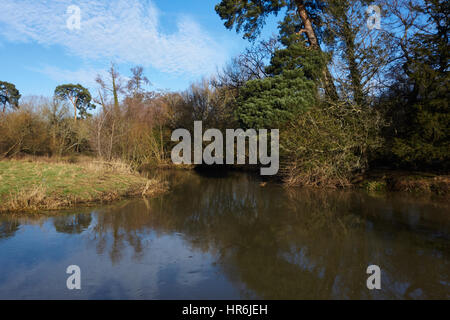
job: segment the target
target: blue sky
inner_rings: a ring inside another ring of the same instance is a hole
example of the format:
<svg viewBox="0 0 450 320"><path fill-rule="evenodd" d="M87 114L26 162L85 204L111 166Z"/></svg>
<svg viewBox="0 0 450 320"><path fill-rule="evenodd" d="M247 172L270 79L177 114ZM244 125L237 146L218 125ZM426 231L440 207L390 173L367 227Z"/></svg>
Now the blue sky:
<svg viewBox="0 0 450 320"><path fill-rule="evenodd" d="M14 83L23 96L32 95L51 96L55 87L63 83L79 83L93 90L96 86L94 81L97 74L102 74L112 62L116 63L122 75L128 76L130 67L136 65L144 66L146 75L153 84L153 89L183 90L192 82L212 74L248 45L247 41L234 31L227 30L213 8L220 1L204 0L24 0L1 0L0 21L0 80ZM81 18L80 29L69 29L66 24L71 15L67 10L72 4L80 8ZM264 38L276 32L275 19L271 19L263 33Z"/></svg>

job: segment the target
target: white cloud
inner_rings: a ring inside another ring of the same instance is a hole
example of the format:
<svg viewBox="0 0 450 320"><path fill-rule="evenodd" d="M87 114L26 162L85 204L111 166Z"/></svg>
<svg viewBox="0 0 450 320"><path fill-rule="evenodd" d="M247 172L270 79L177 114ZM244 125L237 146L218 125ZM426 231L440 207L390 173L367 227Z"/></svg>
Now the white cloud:
<svg viewBox="0 0 450 320"><path fill-rule="evenodd" d="M80 83L87 87L94 88L97 86L95 80L97 75L106 76L106 71L104 70L91 68L74 70L69 70L47 65L40 68L30 68L31 71L39 72L56 81L62 83Z"/></svg>
<svg viewBox="0 0 450 320"><path fill-rule="evenodd" d="M140 64L146 67L152 67L162 72L177 74L202 75L214 72L217 65L221 65L227 58L225 51L205 30L189 17L182 17L175 21L176 31L172 33L161 32L160 12L150 0L117 0L111 1L89 0L80 0L75 2L68 0L51 1L45 0L2 0L0 15L0 35L8 41L17 42L36 42L42 45L62 45L68 53L89 60L113 60L118 63ZM81 10L81 30L71 30L65 25L69 16L66 9L71 5L78 5Z"/></svg>

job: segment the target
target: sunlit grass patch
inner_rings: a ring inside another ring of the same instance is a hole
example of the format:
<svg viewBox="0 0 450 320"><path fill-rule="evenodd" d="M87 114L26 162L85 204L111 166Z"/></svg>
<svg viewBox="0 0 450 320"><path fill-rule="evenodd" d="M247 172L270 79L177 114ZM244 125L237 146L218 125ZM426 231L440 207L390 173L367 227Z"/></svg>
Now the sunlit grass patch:
<svg viewBox="0 0 450 320"><path fill-rule="evenodd" d="M149 180L133 172L130 167L125 164L117 162L102 162L93 160L82 163L50 163L35 161L11 160L0 162L0 212L11 211L31 211L45 209L51 210L63 208L71 205L102 201L111 201L126 196L146 194L154 194L155 190L162 192L167 188L166 183L160 182L156 184L153 181L149 189Z"/></svg>

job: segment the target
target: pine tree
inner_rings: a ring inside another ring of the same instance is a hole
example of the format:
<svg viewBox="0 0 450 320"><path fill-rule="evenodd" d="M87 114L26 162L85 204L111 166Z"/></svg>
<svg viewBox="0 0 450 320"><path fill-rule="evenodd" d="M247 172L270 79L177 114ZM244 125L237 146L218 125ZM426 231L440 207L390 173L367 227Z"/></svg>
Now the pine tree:
<svg viewBox="0 0 450 320"><path fill-rule="evenodd" d="M263 79L248 81L241 91L238 103L237 115L243 126L253 128L278 128L295 116L306 110L318 102L318 80L326 60L323 54L319 51L311 50L302 43L293 41L286 49L276 51L271 61L271 65L267 68L267 72L270 76Z"/></svg>
<svg viewBox="0 0 450 320"><path fill-rule="evenodd" d="M88 89L79 84L65 84L57 87L54 92L54 96L58 99L63 101L68 100L72 104L74 111L74 121L78 120L77 119L77 115L81 118L85 118L89 115L88 111L96 108L96 106L91 103L92 98L90 93Z"/></svg>
<svg viewBox="0 0 450 320"><path fill-rule="evenodd" d="M2 105L2 113L5 113L6 109L7 105L8 106L13 109L18 109L19 107L19 101L21 97L19 90L17 90L14 84L6 82L0 81L0 102Z"/></svg>
<svg viewBox="0 0 450 320"><path fill-rule="evenodd" d="M266 18L270 15L284 14L284 18L280 26L280 36L283 37L295 35L297 41L303 42L312 51L322 52L320 45L320 15L324 1L316 0L311 0L307 1L301 0L222 0L215 8L221 19L225 20L225 26L229 29L235 28L237 32L243 31L245 39L255 40L259 35L261 30L265 24ZM321 74L322 86L327 95L331 99L337 99L337 94L332 77L325 63L320 70Z"/></svg>

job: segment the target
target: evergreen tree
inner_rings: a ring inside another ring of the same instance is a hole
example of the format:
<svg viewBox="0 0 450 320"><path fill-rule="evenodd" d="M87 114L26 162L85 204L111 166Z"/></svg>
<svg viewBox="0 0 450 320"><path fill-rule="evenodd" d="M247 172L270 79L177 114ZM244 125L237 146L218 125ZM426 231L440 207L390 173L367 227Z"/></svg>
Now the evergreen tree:
<svg viewBox="0 0 450 320"><path fill-rule="evenodd" d="M448 40L450 9L449 2L444 0L430 0L415 9L428 16L428 28L416 35L411 44L409 59L405 62L404 69L408 78L401 89L405 91L403 103L397 110L405 109L404 117L398 125L398 133L394 140L393 147L393 153L403 162L414 168L426 167L449 168L450 152L449 132L450 124L449 104L450 98L450 83L448 59L450 50Z"/></svg>
<svg viewBox="0 0 450 320"><path fill-rule="evenodd" d="M57 99L64 100L69 100L73 106L74 112L74 120L77 121L77 110L80 117L84 118L88 116L88 110L97 108L91 102L92 99L89 90L85 88L79 84L76 85L72 84L59 85L55 90L54 95Z"/></svg>
<svg viewBox="0 0 450 320"><path fill-rule="evenodd" d="M270 15L277 15L284 12L284 18L280 25L280 36L285 37L296 36L296 41L302 42L313 51L321 52L320 41L321 27L320 15L323 5L323 1L317 0L303 1L305 0L223 0L216 7L216 11L225 22L225 26L229 29L236 28L237 32L244 31L244 38L252 40L256 39L265 23L266 18ZM337 95L332 77L325 63L320 70L321 74L322 86L330 99L335 99Z"/></svg>
<svg viewBox="0 0 450 320"><path fill-rule="evenodd" d="M275 53L267 70L270 76L263 79L248 81L241 91L238 103L237 116L240 120L243 126L254 128L278 128L298 114L314 105L318 99L318 87L317 83L326 60L321 52L310 50L302 43L293 42L285 49L279 50Z"/></svg>
<svg viewBox="0 0 450 320"><path fill-rule="evenodd" d="M0 103L3 105L2 112L5 113L7 105L16 110L19 106L19 100L21 97L19 90L17 90L14 84L6 82L0 81Z"/></svg>

